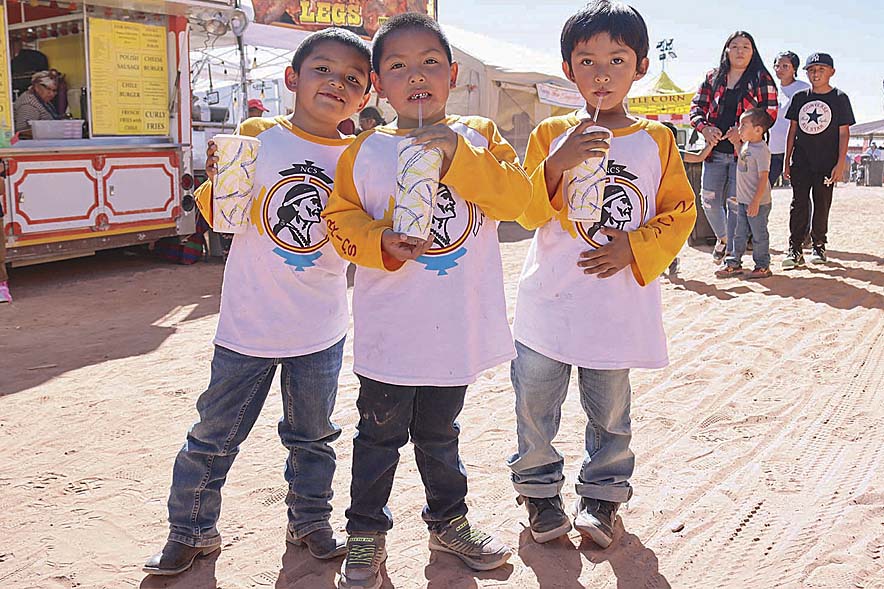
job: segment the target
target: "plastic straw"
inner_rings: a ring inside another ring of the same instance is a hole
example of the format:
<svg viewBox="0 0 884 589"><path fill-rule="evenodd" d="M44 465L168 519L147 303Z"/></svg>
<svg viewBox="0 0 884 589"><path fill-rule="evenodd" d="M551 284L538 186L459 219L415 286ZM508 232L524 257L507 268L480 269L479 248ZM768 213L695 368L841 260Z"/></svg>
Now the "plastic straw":
<svg viewBox="0 0 884 589"><path fill-rule="evenodd" d="M422 100L419 100L418 111L418 116L419 128L422 128L423 123L422 106Z"/></svg>
<svg viewBox="0 0 884 589"><path fill-rule="evenodd" d="M593 121L597 123L598 121L598 117L602 103L604 97L600 97L594 114Z"/></svg>

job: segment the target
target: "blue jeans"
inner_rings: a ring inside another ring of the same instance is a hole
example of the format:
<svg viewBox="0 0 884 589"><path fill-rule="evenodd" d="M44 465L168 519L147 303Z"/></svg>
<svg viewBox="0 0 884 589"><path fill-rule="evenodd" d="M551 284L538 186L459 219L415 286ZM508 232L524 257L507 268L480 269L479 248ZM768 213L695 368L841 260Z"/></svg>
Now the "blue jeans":
<svg viewBox="0 0 884 589"><path fill-rule="evenodd" d="M703 208L710 226L719 240L728 239L728 252L730 252L730 244L735 225L728 215L727 199L736 197L736 175L737 161L733 155L726 153L713 151L711 157L703 163L701 189Z"/></svg>
<svg viewBox="0 0 884 589"><path fill-rule="evenodd" d="M760 205L758 213L755 217L748 216L748 204L738 204L736 208L736 229L732 251L725 260L726 265L734 267L741 267L741 261L746 249L749 235L751 230L753 248L752 256L756 268L769 268L771 259L769 249L768 219L772 208L772 204L764 204Z"/></svg>
<svg viewBox="0 0 884 589"><path fill-rule="evenodd" d="M340 435L340 428L330 421L335 403L338 377L341 368L344 339L328 349L303 356L277 359L250 357L216 345L212 362L210 385L197 401L199 420L191 427L174 463L172 483L168 505L170 528L169 539L194 547L214 546L221 541L217 526L221 505L221 490L241 444L251 431L265 402L277 365L282 365L281 387L284 412L277 429L282 443L289 451L285 469L285 477L289 485L287 497L289 529L296 537L302 537L318 529L329 526L332 492L331 488L336 456L330 444Z"/></svg>
<svg viewBox="0 0 884 589"><path fill-rule="evenodd" d="M465 498L467 491L466 471L460 459L458 445L460 428L456 420L463 407L466 387L401 386L383 383L359 375L360 385L357 406L360 416L354 441L350 506L346 512L348 533L367 532L387 532L394 524L388 503L399 459L399 450L411 439L414 445L415 459L423 482L427 502L421 515L431 530L437 530L449 521L467 513Z"/></svg>
<svg viewBox="0 0 884 589"><path fill-rule="evenodd" d="M543 498L558 495L564 483L563 457L552 444L560 427L562 406L567 394L572 367L543 355L516 341L517 355L511 366L511 376L516 395L518 450L507 462L512 472L512 480L516 491L523 496ZM635 457L629 446L631 439L630 405L631 395L628 369L600 370L578 367L578 380L582 406L587 417L585 433L585 453L576 488L578 496L621 503L629 500L633 492L629 481L634 471Z"/></svg>

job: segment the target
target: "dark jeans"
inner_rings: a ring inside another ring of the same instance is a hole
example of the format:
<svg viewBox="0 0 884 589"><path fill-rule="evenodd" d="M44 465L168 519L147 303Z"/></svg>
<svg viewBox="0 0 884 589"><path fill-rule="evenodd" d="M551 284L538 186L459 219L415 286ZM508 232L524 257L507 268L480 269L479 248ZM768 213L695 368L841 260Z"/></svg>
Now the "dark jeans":
<svg viewBox="0 0 884 589"><path fill-rule="evenodd" d="M785 154L781 153L777 154L771 154L769 177L769 181L771 188L775 187L782 174L784 166L784 158Z"/></svg>
<svg viewBox="0 0 884 589"><path fill-rule="evenodd" d="M346 512L348 533L361 532L385 532L392 528L393 518L387 506L399 460L399 450L412 438L416 461L424 485L427 503L421 515L431 530L437 530L450 520L467 513L465 498L467 491L467 476L458 451L459 426L456 419L463 407L466 387L401 386L382 383L359 375L360 385L357 406L360 417L354 442L350 507Z"/></svg>
<svg viewBox="0 0 884 589"><path fill-rule="evenodd" d="M833 185L825 185L824 180L827 173L819 173L794 167L791 171L791 179L793 194L790 210L790 247L796 251L801 251L801 247L807 234L812 207L812 219L810 219L810 231L812 243L816 245L825 245L827 241L828 218L833 194Z"/></svg>

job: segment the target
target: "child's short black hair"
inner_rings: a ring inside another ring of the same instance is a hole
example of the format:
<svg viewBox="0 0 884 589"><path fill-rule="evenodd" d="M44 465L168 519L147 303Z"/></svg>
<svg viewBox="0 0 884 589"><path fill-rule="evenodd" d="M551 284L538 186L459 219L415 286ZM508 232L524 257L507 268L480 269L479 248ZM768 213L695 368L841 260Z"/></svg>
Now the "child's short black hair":
<svg viewBox="0 0 884 589"><path fill-rule="evenodd" d="M772 119L765 109L757 107L754 107L744 112L742 116L746 116L753 126L761 127L765 133L772 127L773 123Z"/></svg>
<svg viewBox="0 0 884 589"><path fill-rule="evenodd" d="M393 16L382 24L374 36L372 47L372 66L375 72L379 73L381 59L386 38L393 33L401 30L412 29L423 29L435 35L445 53L449 63L454 63L450 43L437 21L424 13L409 12Z"/></svg>
<svg viewBox="0 0 884 589"><path fill-rule="evenodd" d="M800 62L798 55L791 51L783 51L776 55L774 62L775 65L781 58L786 58L793 64L793 69L797 72L799 68Z"/></svg>
<svg viewBox="0 0 884 589"><path fill-rule="evenodd" d="M576 45L600 33L607 33L616 41L631 48L636 54L638 66L647 56L649 48L649 37L645 21L636 9L621 2L612 2L608 0L596 0L569 18L564 25L561 36L561 50L563 61L571 65L571 57Z"/></svg>
<svg viewBox="0 0 884 589"><path fill-rule="evenodd" d="M295 73L300 73L300 69L304 61L315 51L316 47L325 42L337 42L355 50L364 58L367 65L371 65L371 51L367 43L353 32L340 28L327 28L307 36L294 53L291 65ZM370 78L366 83L365 93L369 92L371 88Z"/></svg>

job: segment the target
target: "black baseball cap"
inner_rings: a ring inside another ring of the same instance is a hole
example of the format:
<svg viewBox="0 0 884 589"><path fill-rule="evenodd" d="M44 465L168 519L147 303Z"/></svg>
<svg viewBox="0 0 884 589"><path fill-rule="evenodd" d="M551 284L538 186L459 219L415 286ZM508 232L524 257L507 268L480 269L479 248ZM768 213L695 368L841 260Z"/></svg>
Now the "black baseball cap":
<svg viewBox="0 0 884 589"><path fill-rule="evenodd" d="M806 70L810 67L814 65L825 65L834 68L834 63L833 59L831 55L826 53L812 53L807 59L804 68Z"/></svg>

